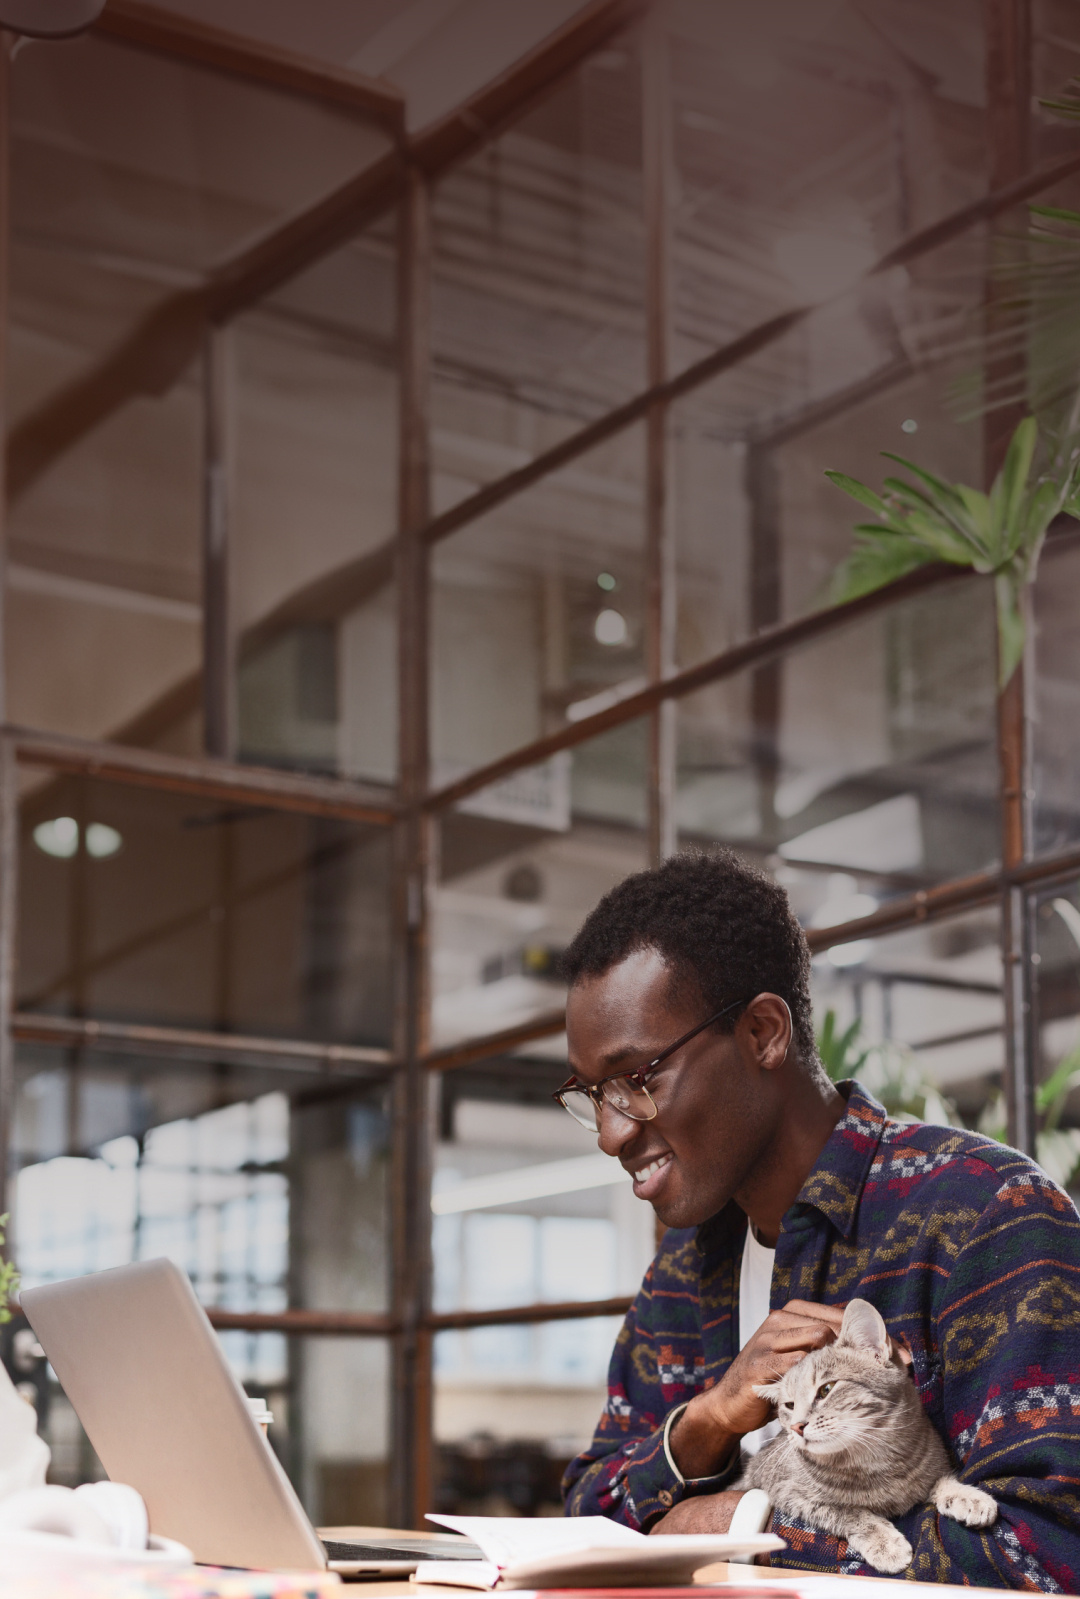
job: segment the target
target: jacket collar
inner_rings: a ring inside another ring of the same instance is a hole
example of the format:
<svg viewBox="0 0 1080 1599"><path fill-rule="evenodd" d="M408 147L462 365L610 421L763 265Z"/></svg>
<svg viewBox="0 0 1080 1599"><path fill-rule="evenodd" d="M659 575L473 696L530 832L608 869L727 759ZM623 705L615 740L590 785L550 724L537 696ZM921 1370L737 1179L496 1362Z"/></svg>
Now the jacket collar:
<svg viewBox="0 0 1080 1599"><path fill-rule="evenodd" d="M842 1236L849 1239L854 1229L862 1191L888 1118L883 1106L854 1080L845 1080L836 1086L847 1101L847 1109L831 1133L796 1200L783 1218L782 1232L801 1232L815 1224L809 1212L814 1209L828 1220ZM698 1249L705 1255L741 1244L745 1231L745 1215L733 1200L698 1228L695 1239Z"/></svg>
<svg viewBox="0 0 1080 1599"><path fill-rule="evenodd" d="M811 1208L820 1212L846 1240L854 1231L861 1195L885 1127L886 1115L884 1107L853 1079L836 1085L847 1100L847 1110L836 1125L794 1203L783 1219L783 1231L799 1231L812 1224L806 1213Z"/></svg>

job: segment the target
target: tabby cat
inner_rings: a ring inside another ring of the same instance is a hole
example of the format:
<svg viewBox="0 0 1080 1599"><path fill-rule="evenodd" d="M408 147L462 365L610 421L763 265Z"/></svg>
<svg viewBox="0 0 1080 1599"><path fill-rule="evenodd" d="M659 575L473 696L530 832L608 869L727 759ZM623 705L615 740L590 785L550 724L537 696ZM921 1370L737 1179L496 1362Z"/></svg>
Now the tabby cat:
<svg viewBox="0 0 1080 1599"><path fill-rule="evenodd" d="M848 1547L879 1572L896 1573L908 1567L913 1556L909 1542L888 1518L901 1516L921 1502L931 1501L939 1512L971 1527L986 1527L997 1518L997 1504L988 1493L960 1482L952 1473L946 1449L924 1411L907 1369L892 1359L884 1320L869 1302L855 1298L846 1308L840 1333L833 1344L808 1354L777 1382L756 1387L755 1392L775 1405L782 1432L746 1462L742 1486L763 1488L777 1509L847 1541Z"/></svg>

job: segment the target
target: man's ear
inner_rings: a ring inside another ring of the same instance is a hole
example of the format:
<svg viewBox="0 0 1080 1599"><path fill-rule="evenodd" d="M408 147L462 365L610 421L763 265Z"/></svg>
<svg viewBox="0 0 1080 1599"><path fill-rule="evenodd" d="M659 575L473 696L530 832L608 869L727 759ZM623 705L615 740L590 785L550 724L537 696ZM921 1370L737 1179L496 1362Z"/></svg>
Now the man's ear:
<svg viewBox="0 0 1080 1599"><path fill-rule="evenodd" d="M846 1308L837 1344L859 1349L872 1354L886 1364L890 1359L889 1343L886 1326L878 1311L867 1300L853 1299Z"/></svg>
<svg viewBox="0 0 1080 1599"><path fill-rule="evenodd" d="M767 1071L781 1067L788 1057L793 1039L793 1025L789 1007L783 997L767 992L754 997L744 1013L744 1023L751 1038L759 1066Z"/></svg>
<svg viewBox="0 0 1080 1599"><path fill-rule="evenodd" d="M780 1382L775 1382L769 1384L753 1385L753 1391L761 1398L773 1405L779 1404Z"/></svg>

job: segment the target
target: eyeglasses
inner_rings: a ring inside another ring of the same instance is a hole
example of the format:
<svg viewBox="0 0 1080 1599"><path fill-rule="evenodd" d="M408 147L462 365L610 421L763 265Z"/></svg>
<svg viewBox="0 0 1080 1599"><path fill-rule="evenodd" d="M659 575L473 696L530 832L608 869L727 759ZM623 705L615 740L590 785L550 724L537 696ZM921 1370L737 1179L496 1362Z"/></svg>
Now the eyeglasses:
<svg viewBox="0 0 1080 1599"><path fill-rule="evenodd" d="M591 1131L598 1130L605 1100L623 1115L636 1121L649 1121L657 1116L657 1107L646 1086L646 1080L661 1064L695 1037L729 1013L748 1002L739 1000L729 1004L669 1045L642 1068L634 1072L614 1074L595 1085L581 1084L574 1075L551 1096L560 1104L582 1125Z"/></svg>

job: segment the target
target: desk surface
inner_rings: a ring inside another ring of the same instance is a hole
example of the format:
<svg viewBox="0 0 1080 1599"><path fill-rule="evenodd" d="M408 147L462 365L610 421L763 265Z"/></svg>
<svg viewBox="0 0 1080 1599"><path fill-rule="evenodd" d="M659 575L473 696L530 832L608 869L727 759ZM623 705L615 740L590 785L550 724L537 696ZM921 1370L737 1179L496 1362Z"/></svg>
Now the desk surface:
<svg viewBox="0 0 1080 1599"><path fill-rule="evenodd" d="M480 1591L424 1584L421 1589L406 1579L368 1581L343 1589L343 1594L356 1595L356 1599L413 1599L483 1599ZM797 1582L801 1574L796 1571L772 1571L768 1568L721 1562L709 1568L708 1582L719 1584L728 1582L744 1586L755 1584L775 1585L779 1579L786 1584ZM333 1539L442 1538L446 1532L364 1526L319 1527L320 1536ZM831 1579L846 1584L873 1583L882 1589L882 1599L894 1599L883 1592L886 1587L896 1590L896 1599L912 1599L912 1585L903 1578L867 1578L849 1577L838 1573ZM920 1583L916 1592L922 1591L930 1599L934 1596L969 1599L978 1594L993 1595L1001 1599L1001 1590ZM805 1577L811 1582L821 1582L821 1577L806 1572ZM703 1589L703 1599L708 1592L707 1584Z"/></svg>

